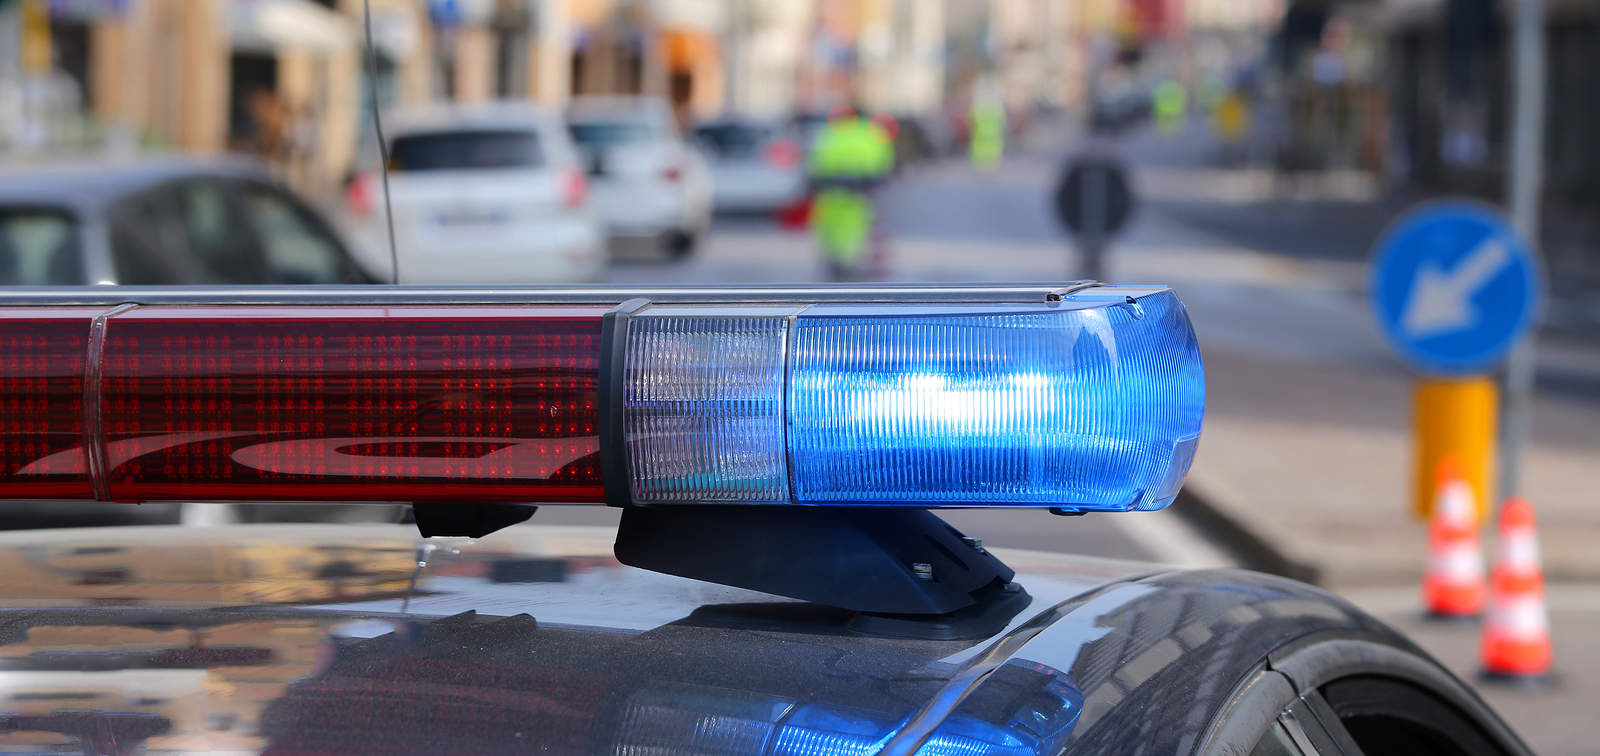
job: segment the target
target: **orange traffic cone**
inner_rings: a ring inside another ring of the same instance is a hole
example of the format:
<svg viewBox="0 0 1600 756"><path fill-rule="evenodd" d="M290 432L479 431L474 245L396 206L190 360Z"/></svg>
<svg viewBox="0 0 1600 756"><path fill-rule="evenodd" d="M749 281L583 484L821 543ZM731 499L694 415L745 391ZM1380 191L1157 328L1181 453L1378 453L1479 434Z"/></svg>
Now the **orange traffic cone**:
<svg viewBox="0 0 1600 756"><path fill-rule="evenodd" d="M1422 588L1426 611L1431 615L1443 617L1472 617L1482 613L1486 591L1483 561L1472 488L1462 475L1458 463L1452 458L1440 462L1436 490L1436 499L1429 528L1429 558Z"/></svg>
<svg viewBox="0 0 1600 756"><path fill-rule="evenodd" d="M1531 506L1522 497L1513 497L1507 500L1500 514L1496 563L1493 570L1487 616L1483 629L1481 653L1484 671L1489 675L1525 678L1541 676L1549 671L1551 659L1550 633L1534 516Z"/></svg>

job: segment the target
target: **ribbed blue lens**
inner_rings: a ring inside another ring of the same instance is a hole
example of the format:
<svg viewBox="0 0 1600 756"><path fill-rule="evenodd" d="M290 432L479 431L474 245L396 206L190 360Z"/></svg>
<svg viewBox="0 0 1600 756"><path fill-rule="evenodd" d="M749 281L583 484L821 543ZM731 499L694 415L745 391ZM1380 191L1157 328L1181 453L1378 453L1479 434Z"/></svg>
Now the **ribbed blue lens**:
<svg viewBox="0 0 1600 756"><path fill-rule="evenodd" d="M1056 308L820 306L808 309L795 321L787 393L788 443L793 498L803 504L1022 505L1117 511L1161 508L1174 498L1188 470L1200 434L1204 400L1203 373L1194 333L1180 301L1169 291L1140 290L1141 298L1093 297L1070 299Z"/></svg>

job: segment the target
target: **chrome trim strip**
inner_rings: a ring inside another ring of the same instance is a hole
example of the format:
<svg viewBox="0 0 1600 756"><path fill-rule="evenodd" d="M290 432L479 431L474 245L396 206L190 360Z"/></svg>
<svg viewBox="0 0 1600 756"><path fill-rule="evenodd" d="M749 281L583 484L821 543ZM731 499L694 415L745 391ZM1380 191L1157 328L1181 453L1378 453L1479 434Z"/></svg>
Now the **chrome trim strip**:
<svg viewBox="0 0 1600 756"><path fill-rule="evenodd" d="M1064 284L998 284L952 285L898 284L848 285L626 286L550 286L465 287L367 285L363 286L306 286L132 287L110 286L70 287L10 287L0 290L0 305L85 305L112 306L127 303L146 305L331 305L556 304L610 304L641 297L660 304L696 303L832 302L855 303L1049 303L1074 295L1095 295L1102 286L1089 281ZM1117 287L1116 294L1136 297L1166 289L1159 286Z"/></svg>

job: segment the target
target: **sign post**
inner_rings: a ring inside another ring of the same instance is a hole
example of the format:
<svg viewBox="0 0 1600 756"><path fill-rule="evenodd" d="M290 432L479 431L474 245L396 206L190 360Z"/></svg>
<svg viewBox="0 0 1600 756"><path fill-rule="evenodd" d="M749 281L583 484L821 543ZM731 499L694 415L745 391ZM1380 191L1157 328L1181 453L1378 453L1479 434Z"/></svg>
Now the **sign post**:
<svg viewBox="0 0 1600 756"><path fill-rule="evenodd" d="M1545 95L1545 25L1544 0L1521 0L1515 4L1514 100L1508 194L1512 222L1523 238L1537 240L1539 235L1539 197L1542 184ZM1522 494L1520 471L1523 448L1528 442L1535 367L1534 339L1530 337L1522 341L1511 353L1505 375L1505 396L1500 484L1502 499Z"/></svg>
<svg viewBox="0 0 1600 756"><path fill-rule="evenodd" d="M1480 524L1490 511L1485 495L1494 491L1496 425L1499 395L1497 383L1489 377L1478 375L1462 377L1424 377L1416 381L1413 393L1413 457L1415 464L1413 479L1413 512L1419 519L1428 520L1438 496L1436 471L1445 459L1456 459L1463 478L1473 490Z"/></svg>
<svg viewBox="0 0 1600 756"><path fill-rule="evenodd" d="M1429 203L1399 219L1385 234L1376 248L1371 289L1377 316L1392 345L1425 375L1418 383L1414 397L1414 511L1423 518L1432 513L1434 472L1440 459L1451 455L1461 460L1464 476L1472 485L1481 518L1487 515L1496 492L1492 485L1499 394L1489 374L1524 336L1534 321L1541 279L1536 259L1523 239L1492 208L1466 200Z"/></svg>

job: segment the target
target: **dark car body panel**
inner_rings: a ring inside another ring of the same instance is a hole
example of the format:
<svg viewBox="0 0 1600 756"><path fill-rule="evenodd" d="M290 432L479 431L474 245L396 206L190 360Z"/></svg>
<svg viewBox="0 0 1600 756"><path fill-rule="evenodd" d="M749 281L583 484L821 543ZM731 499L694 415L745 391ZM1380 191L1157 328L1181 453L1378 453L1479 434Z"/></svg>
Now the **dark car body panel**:
<svg viewBox="0 0 1600 756"><path fill-rule="evenodd" d="M628 568L609 555L609 529L539 525L536 519L481 540L419 539L401 526L259 526L218 529L136 528L0 534L0 749L143 744L152 751L257 750L280 753L624 752L686 736L698 722L743 722L759 731L762 716L847 723L890 753L910 753L929 740L987 737L1014 746L992 752L1185 753L1200 749L1220 712L1280 653L1313 636L1357 639L1431 665L1411 644L1344 602L1297 582L1241 571L1171 572L1147 565L1029 552L999 552L1034 599L1001 633L975 641L921 640L864 635L850 612Z"/></svg>
<svg viewBox="0 0 1600 756"><path fill-rule="evenodd" d="M57 282L64 284L118 283L126 280L126 271L119 271L114 252L116 227L138 228L144 225L133 205L157 192L187 183L207 182L262 189L293 208L298 218L334 247L347 270L348 283L367 283L372 280L356 260L343 234L322 213L300 198L256 160L235 156L200 157L172 155L105 161L71 161L16 164L0 168L0 210L49 212L64 216L73 222L77 280ZM196 281L148 281L154 284L192 284Z"/></svg>

